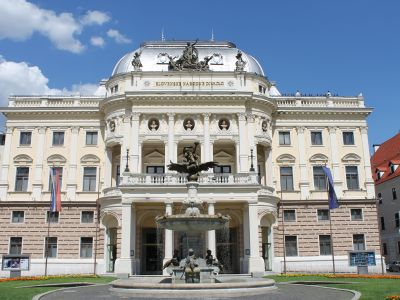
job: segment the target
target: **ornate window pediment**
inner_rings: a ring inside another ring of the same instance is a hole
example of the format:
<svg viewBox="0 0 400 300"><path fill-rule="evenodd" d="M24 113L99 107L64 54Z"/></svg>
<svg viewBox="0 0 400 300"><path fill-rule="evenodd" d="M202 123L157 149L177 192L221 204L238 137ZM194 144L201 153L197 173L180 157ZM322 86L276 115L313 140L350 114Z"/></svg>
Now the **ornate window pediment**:
<svg viewBox="0 0 400 300"><path fill-rule="evenodd" d="M311 164L326 164L328 161L328 157L326 155L319 153L317 154L313 154L315 155L311 156L309 160Z"/></svg>
<svg viewBox="0 0 400 300"><path fill-rule="evenodd" d="M49 156L47 159L47 163L50 165L58 165L65 164L66 162L66 158L64 156L57 154L56 154Z"/></svg>
<svg viewBox="0 0 400 300"><path fill-rule="evenodd" d="M15 156L13 160L15 165L16 164L23 165L32 164L33 160L31 157L25 154L21 154L16 156Z"/></svg>
<svg viewBox="0 0 400 300"><path fill-rule="evenodd" d="M345 163L360 163L361 159L362 158L358 155L354 153L351 153L346 155L342 158L342 162Z"/></svg>
<svg viewBox="0 0 400 300"><path fill-rule="evenodd" d="M222 150L217 153L213 155L213 160L219 162L221 164L225 164L234 162L233 161L233 156L230 154Z"/></svg>
<svg viewBox="0 0 400 300"><path fill-rule="evenodd" d="M279 156L276 160L278 164L294 164L296 159L293 155L289 154L283 154Z"/></svg>
<svg viewBox="0 0 400 300"><path fill-rule="evenodd" d="M150 153L145 156L144 157L144 163L153 163L164 164L164 155L158 151L156 150Z"/></svg>
<svg viewBox="0 0 400 300"><path fill-rule="evenodd" d="M100 159L95 155L91 154L86 154L88 155L84 155L81 159L80 162L83 164L96 164L100 163Z"/></svg>

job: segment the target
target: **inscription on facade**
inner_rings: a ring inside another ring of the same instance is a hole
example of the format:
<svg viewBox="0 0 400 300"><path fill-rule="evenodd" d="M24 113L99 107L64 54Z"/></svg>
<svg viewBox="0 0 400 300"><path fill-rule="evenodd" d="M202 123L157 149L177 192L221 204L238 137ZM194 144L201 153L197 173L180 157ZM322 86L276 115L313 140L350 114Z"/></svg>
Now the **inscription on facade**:
<svg viewBox="0 0 400 300"><path fill-rule="evenodd" d="M159 81L155 82L155 87L190 87L195 86L204 87L219 86L223 86L225 85L223 81L174 81Z"/></svg>

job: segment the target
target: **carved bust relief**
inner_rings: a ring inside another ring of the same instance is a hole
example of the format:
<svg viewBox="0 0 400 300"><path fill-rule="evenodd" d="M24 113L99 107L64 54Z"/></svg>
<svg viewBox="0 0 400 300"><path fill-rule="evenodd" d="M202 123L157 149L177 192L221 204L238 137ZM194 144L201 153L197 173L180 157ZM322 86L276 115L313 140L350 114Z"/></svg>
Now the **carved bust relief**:
<svg viewBox="0 0 400 300"><path fill-rule="evenodd" d="M228 119L224 118L223 118L219 120L218 125L220 130L225 131L229 129L230 125L230 123Z"/></svg>
<svg viewBox="0 0 400 300"><path fill-rule="evenodd" d="M159 129L160 125L160 124L159 120L155 118L151 118L148 122L148 126L149 130L153 131L157 131Z"/></svg>
<svg viewBox="0 0 400 300"><path fill-rule="evenodd" d="M191 118L186 118L183 123L183 127L184 127L186 131L190 131L194 129L195 125L195 123L193 119Z"/></svg>
<svg viewBox="0 0 400 300"><path fill-rule="evenodd" d="M114 120L111 120L109 123L110 132L115 132L116 125Z"/></svg>

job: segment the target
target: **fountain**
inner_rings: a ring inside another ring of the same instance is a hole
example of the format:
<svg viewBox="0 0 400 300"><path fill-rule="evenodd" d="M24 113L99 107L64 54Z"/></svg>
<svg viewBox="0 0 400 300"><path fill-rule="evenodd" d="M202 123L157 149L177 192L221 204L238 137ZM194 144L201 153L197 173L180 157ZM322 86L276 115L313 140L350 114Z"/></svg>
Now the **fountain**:
<svg viewBox="0 0 400 300"><path fill-rule="evenodd" d="M183 148L184 161L182 164L172 163L168 165L168 169L187 174L187 196L184 202L186 208L184 214L167 215L159 216L155 219L158 227L175 231L192 232L202 232L224 228L229 223L230 217L219 214L214 215L202 214L200 210L202 203L197 194L199 183L197 182L200 171L205 171L217 165L215 162L198 163L199 156L196 153L198 142L193 146ZM172 276L174 283L183 282L179 280L185 276L185 282L197 283L208 282L214 282L213 275L219 274L219 268L212 264L206 264L203 259L195 257L193 250L189 250L188 256L180 262L180 265L167 269Z"/></svg>

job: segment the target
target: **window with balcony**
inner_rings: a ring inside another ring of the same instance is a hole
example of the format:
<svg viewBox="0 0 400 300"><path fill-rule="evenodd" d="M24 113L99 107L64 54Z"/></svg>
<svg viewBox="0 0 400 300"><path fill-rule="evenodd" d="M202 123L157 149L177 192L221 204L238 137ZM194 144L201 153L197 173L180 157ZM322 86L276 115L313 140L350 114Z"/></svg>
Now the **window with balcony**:
<svg viewBox="0 0 400 300"><path fill-rule="evenodd" d="M280 175L281 191L292 191L294 190L293 181L293 176L292 167L280 167Z"/></svg>
<svg viewBox="0 0 400 300"><path fill-rule="evenodd" d="M352 145L356 144L354 142L354 133L351 131L345 131L347 132L343 132L343 144L346 145Z"/></svg>
<svg viewBox="0 0 400 300"><path fill-rule="evenodd" d="M16 174L15 191L23 192L26 192L28 188L29 172L29 167L17 167L16 172Z"/></svg>
<svg viewBox="0 0 400 300"><path fill-rule="evenodd" d="M358 166L346 166L345 168L346 172L346 176L347 188L349 190L359 190L358 170L357 167Z"/></svg>
<svg viewBox="0 0 400 300"><path fill-rule="evenodd" d="M31 144L31 140L32 132L26 132L22 131L24 132L20 132L20 146L30 146Z"/></svg>
<svg viewBox="0 0 400 300"><path fill-rule="evenodd" d="M323 144L322 139L322 132L320 131L312 131L311 134L311 144L314 145L321 145Z"/></svg>
<svg viewBox="0 0 400 300"><path fill-rule="evenodd" d="M290 136L290 132L288 131L283 131L279 132L279 145L290 145L291 143Z"/></svg>
<svg viewBox="0 0 400 300"><path fill-rule="evenodd" d="M53 136L52 145L55 146L63 146L64 144L64 132L62 131L56 131L58 132L53 132Z"/></svg>

